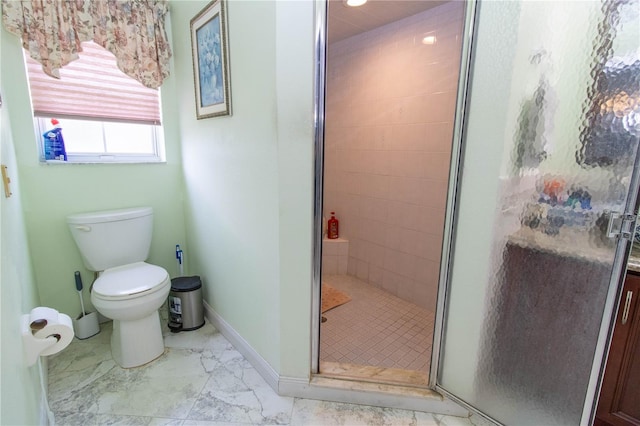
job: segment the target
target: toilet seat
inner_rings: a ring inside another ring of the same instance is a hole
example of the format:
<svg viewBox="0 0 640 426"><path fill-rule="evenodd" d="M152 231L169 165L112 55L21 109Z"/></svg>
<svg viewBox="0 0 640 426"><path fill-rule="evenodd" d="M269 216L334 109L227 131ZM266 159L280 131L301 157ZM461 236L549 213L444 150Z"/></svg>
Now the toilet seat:
<svg viewBox="0 0 640 426"><path fill-rule="evenodd" d="M170 281L167 271L159 266L148 264L144 262L137 262L130 264L116 267L105 270L96 280L92 287L92 293L101 299L108 300L116 300L131 299L144 296L164 288Z"/></svg>

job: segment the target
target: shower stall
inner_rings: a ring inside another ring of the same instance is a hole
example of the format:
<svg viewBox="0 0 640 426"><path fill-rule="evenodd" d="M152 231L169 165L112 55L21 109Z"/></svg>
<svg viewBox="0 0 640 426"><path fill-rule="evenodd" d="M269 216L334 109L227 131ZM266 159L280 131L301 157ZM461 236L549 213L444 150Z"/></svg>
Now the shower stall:
<svg viewBox="0 0 640 426"><path fill-rule="evenodd" d="M352 300L323 313L320 358L322 372L342 371L380 375L389 380L427 386L428 380L448 184L456 94L460 63L464 8L462 2L423 2L423 10L417 11L407 2L396 2L411 15L354 35L346 33L331 23L350 19L353 11L336 2L329 2L324 141L324 217L335 211L340 222L340 239L323 239L322 276L323 287L345 292ZM390 2L379 2L362 7L379 7Z"/></svg>

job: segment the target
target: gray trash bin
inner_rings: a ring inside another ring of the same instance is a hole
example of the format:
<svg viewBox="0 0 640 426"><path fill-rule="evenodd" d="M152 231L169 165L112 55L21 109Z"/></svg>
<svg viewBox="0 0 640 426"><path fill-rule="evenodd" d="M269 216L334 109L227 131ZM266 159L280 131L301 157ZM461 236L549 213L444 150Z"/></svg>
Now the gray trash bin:
<svg viewBox="0 0 640 426"><path fill-rule="evenodd" d="M169 327L172 332L186 331L198 329L204 325L204 317L202 295L202 286L200 276L192 276L190 277L179 277L171 280L171 288L168 299L169 317Z"/></svg>

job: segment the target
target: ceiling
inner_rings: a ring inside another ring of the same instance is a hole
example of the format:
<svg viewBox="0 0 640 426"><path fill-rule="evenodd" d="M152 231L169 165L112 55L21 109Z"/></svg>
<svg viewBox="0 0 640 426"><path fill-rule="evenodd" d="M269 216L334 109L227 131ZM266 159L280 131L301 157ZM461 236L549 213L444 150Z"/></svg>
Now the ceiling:
<svg viewBox="0 0 640 426"><path fill-rule="evenodd" d="M443 4L448 0L439 1L433 0L370 0L361 7L350 7L345 5L342 0L329 0L328 15L328 42L333 43L347 38L379 27Z"/></svg>

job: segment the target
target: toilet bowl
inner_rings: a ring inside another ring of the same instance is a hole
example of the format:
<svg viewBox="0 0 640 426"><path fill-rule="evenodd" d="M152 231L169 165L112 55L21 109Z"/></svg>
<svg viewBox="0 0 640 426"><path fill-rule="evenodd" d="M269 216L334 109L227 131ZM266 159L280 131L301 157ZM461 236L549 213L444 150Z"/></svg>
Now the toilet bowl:
<svg viewBox="0 0 640 426"><path fill-rule="evenodd" d="M111 338L111 349L113 358L121 367L128 368L139 366L152 361L164 353L164 345L158 310L166 301L171 287L170 277L164 268L144 262L148 256L151 242L153 210L149 207L133 208L86 213L67 216L67 223L87 269L98 272L98 277L91 287L91 300L96 310L106 317L113 320L113 332Z"/></svg>
<svg viewBox="0 0 640 426"><path fill-rule="evenodd" d="M158 310L167 299L171 284L169 276L163 268L142 262L130 264L105 270L94 283L91 293L91 300L95 308L107 318L113 319L113 332L111 338L111 349L113 358L121 367L128 368L138 366L150 362L164 353L164 346Z"/></svg>

